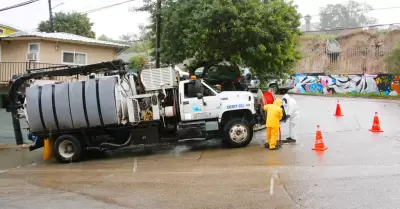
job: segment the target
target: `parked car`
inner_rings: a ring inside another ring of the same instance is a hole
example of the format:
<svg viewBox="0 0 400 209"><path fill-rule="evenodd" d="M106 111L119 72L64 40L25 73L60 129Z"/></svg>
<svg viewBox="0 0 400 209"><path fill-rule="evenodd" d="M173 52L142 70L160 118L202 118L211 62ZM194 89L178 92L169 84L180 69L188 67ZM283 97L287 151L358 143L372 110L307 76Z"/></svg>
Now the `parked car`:
<svg viewBox="0 0 400 209"><path fill-rule="evenodd" d="M287 74L285 75L286 79L279 78L278 76L273 75L267 76L269 77L268 82L266 86L270 88L271 88L274 93L285 93L291 89L295 87L295 81L293 77ZM256 92L256 89L260 88L260 81L257 77L257 76L252 75L251 71L247 68L243 68L241 73L245 78L245 82L248 87L249 90L253 92L253 91Z"/></svg>
<svg viewBox="0 0 400 209"><path fill-rule="evenodd" d="M295 81L293 76L286 74L285 77L287 78L282 78L272 77L268 82L267 86L272 89L273 92L276 93L286 93L291 89L295 87Z"/></svg>

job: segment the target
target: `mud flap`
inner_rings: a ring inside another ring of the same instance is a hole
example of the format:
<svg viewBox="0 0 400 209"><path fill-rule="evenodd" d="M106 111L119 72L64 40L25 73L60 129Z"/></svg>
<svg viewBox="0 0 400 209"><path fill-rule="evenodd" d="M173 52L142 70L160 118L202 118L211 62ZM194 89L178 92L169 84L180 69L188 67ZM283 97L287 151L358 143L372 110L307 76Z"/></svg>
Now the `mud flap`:
<svg viewBox="0 0 400 209"><path fill-rule="evenodd" d="M48 159L52 158L53 154L53 140L49 139L45 139L44 142L43 161L44 160L50 160Z"/></svg>

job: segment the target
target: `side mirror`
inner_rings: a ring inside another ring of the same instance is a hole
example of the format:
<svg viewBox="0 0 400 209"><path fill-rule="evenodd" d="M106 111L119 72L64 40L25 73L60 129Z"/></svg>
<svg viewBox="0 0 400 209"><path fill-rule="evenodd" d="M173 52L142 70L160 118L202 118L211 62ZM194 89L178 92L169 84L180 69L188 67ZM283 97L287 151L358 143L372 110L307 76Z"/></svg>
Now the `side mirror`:
<svg viewBox="0 0 400 209"><path fill-rule="evenodd" d="M203 94L201 93L197 93L197 97L198 99L202 99L203 98Z"/></svg>

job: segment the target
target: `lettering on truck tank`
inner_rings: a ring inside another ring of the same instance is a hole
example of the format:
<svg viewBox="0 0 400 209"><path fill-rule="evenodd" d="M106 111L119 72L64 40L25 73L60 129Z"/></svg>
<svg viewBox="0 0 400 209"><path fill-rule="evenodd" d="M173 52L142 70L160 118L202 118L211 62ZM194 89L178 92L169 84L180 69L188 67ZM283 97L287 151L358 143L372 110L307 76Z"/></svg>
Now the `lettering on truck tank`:
<svg viewBox="0 0 400 209"><path fill-rule="evenodd" d="M243 104L237 104L233 105L229 105L228 104L227 109L231 109L244 108L245 105Z"/></svg>

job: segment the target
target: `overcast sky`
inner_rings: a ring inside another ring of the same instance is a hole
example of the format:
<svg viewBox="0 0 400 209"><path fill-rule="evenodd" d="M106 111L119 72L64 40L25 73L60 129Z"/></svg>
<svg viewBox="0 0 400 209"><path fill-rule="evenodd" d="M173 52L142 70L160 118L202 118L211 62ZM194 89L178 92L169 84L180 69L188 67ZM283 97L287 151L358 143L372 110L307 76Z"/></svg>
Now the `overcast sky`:
<svg viewBox="0 0 400 209"><path fill-rule="evenodd" d="M139 24L147 24L149 15L145 13L130 12L128 8L141 6L143 4L142 0L138 0L132 2L95 12L88 15L94 24L93 28L97 37L103 34L116 39L121 35L127 33L137 33ZM48 0L40 0L29 5L10 10L0 12L0 24L10 25L25 30L31 30L35 29L40 21L45 20L49 18L48 7ZM73 11L82 12L93 9L112 4L125 1L126 0L52 0L53 7L60 3L64 3L54 9L54 12L64 11L65 12ZM317 15L320 8L328 4L343 3L343 0L293 0L299 7L299 12L303 15L309 14L312 15ZM378 23L386 24L387 23L400 23L400 9L373 11L368 14L378 19ZM362 2L367 2L375 8L394 7L400 7L400 1L396 0L367 0ZM0 0L0 8L2 8L27 1L28 0ZM313 17L312 22L316 22L319 17Z"/></svg>

